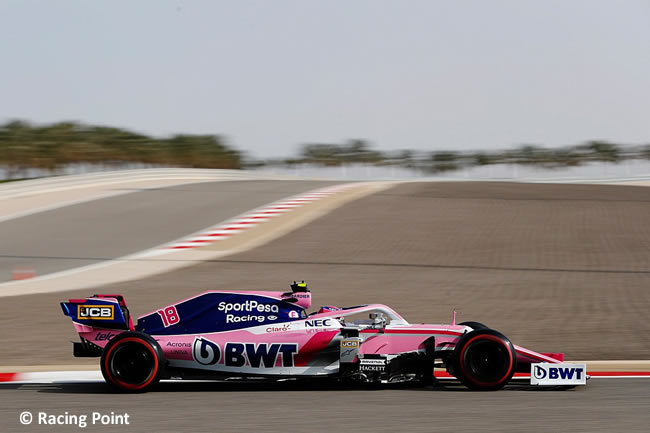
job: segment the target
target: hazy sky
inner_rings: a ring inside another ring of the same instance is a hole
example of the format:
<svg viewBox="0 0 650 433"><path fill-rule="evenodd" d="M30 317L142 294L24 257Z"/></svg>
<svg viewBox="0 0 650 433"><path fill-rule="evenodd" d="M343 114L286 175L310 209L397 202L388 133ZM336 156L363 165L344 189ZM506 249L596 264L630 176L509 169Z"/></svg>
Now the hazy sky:
<svg viewBox="0 0 650 433"><path fill-rule="evenodd" d="M525 142L556 146L598 138L631 143L650 143L650 1L548 1L415 1L411 0L235 1L50 1L0 0L0 122L14 117L39 122L73 120L124 127L157 135L185 132L223 134L236 147L258 157L292 155L305 142L341 142L350 138L366 138L383 150L411 148L420 150L502 148Z"/></svg>

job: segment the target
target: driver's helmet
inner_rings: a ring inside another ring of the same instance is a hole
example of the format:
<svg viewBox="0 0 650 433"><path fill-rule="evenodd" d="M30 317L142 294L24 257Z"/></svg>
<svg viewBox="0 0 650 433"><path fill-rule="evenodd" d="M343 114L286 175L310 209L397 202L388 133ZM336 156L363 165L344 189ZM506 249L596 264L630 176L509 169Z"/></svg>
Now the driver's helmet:
<svg viewBox="0 0 650 433"><path fill-rule="evenodd" d="M300 282L298 282L294 281L290 286L293 292L309 292L309 290L307 286L307 284L304 280Z"/></svg>

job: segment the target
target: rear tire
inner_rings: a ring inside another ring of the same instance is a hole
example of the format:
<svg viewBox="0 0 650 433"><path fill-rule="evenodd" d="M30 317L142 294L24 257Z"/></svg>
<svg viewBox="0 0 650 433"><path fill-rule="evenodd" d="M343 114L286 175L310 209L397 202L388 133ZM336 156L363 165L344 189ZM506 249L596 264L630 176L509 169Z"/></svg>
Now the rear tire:
<svg viewBox="0 0 650 433"><path fill-rule="evenodd" d="M156 340L146 334L139 332L124 332L113 338L104 349L101 359L101 368L102 374L107 383L118 390L126 392L144 392L153 388L159 381L163 373L166 362L162 350Z"/></svg>
<svg viewBox="0 0 650 433"><path fill-rule="evenodd" d="M477 329L462 336L456 345L453 358L453 373L464 385L473 390L499 390L508 383L514 374L516 367L516 353L514 347L508 338L499 332L491 329Z"/></svg>

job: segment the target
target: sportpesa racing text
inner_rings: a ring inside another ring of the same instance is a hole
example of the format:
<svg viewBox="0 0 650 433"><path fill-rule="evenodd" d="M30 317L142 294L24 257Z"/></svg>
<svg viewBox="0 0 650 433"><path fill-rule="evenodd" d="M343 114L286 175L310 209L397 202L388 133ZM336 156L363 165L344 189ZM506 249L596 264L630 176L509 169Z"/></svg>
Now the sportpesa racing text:
<svg viewBox="0 0 650 433"><path fill-rule="evenodd" d="M232 312L270 313L279 313L279 309L278 305L270 304L262 304L254 300L248 300L242 303L236 303L220 302L218 305L218 311L226 313L226 323L232 323L254 321L261 323L267 320L275 320L278 318L272 315L266 316L261 314L259 315L251 314L240 316L229 313Z"/></svg>

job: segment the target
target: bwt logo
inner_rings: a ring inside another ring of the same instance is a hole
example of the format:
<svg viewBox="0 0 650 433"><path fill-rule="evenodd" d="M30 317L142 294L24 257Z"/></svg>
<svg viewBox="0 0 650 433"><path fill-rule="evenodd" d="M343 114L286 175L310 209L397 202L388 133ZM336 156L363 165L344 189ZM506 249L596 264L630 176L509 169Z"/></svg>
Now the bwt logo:
<svg viewBox="0 0 650 433"><path fill-rule="evenodd" d="M554 379L569 380L574 379L574 375L576 380L581 380L584 372L582 367L548 367L548 370L540 366L536 365L534 368L534 373L535 378L539 380L548 379L552 380Z"/></svg>
<svg viewBox="0 0 650 433"><path fill-rule="evenodd" d="M214 365L218 363L230 367L240 367L249 366L255 368L274 368L276 364L280 364L284 367L290 367L294 366L294 355L298 353L298 345L293 343L274 343L270 344L266 343L225 343L222 350L219 345L209 340L202 337L196 337L193 344L193 359L200 364L207 366Z"/></svg>
<svg viewBox="0 0 650 433"><path fill-rule="evenodd" d="M212 365L217 363L221 358L221 351L218 345L208 340L201 337L196 337L193 344L193 355L195 360L199 363L203 365Z"/></svg>
<svg viewBox="0 0 650 433"><path fill-rule="evenodd" d="M105 306L91 305L78 305L77 315L79 319L102 320L114 320L114 306L112 305Z"/></svg>

